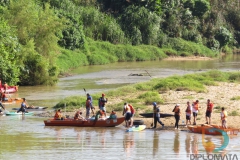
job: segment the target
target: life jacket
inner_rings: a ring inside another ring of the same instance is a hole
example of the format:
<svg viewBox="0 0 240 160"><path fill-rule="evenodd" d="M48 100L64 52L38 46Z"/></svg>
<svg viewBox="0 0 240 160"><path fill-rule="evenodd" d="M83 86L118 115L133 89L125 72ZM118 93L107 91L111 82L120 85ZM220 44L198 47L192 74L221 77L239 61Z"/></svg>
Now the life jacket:
<svg viewBox="0 0 240 160"><path fill-rule="evenodd" d="M54 119L61 119L61 114L58 110L55 114Z"/></svg>
<svg viewBox="0 0 240 160"><path fill-rule="evenodd" d="M209 103L208 105L207 103L207 111L213 112L212 111L213 107L213 103Z"/></svg>
<svg viewBox="0 0 240 160"><path fill-rule="evenodd" d="M224 112L221 112L221 120L226 120L228 115L227 116L227 112L226 111L222 111Z"/></svg>
<svg viewBox="0 0 240 160"><path fill-rule="evenodd" d="M131 114L135 114L135 111L132 105L130 104L127 105L130 107Z"/></svg>
<svg viewBox="0 0 240 160"><path fill-rule="evenodd" d="M180 109L181 108L177 107L173 109L175 110L174 111L175 115L180 115Z"/></svg>
<svg viewBox="0 0 240 160"><path fill-rule="evenodd" d="M194 105L193 106L196 111L199 109L199 104L195 102L194 101Z"/></svg>

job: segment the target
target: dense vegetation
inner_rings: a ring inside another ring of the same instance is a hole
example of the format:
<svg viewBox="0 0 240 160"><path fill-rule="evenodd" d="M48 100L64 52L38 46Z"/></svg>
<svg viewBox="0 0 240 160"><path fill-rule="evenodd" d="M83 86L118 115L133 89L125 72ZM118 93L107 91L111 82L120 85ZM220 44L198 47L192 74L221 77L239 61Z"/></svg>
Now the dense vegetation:
<svg viewBox="0 0 240 160"><path fill-rule="evenodd" d="M200 92L207 92L206 86L217 85L217 82L240 82L240 72L223 72L215 70L206 72L202 73L189 74L182 76L177 76L177 75L166 78L155 78L150 81L130 85L122 87L106 92L106 94L109 100L112 99L111 104L108 104L108 111L111 111L113 109L117 111L122 111L122 107L124 102L128 102L136 106L136 109L145 110L147 105L151 105L153 101L157 102L159 104L163 104L164 100L161 95L161 93L171 90L179 91L186 90ZM64 108L66 104L68 112L78 108L85 107L86 96L71 96L64 99L54 106L54 108ZM93 104L95 107L98 106L98 100L100 93L90 95L93 97Z"/></svg>
<svg viewBox="0 0 240 160"><path fill-rule="evenodd" d="M238 0L127 0L2 0L0 4L0 77L3 82L7 82L11 85L40 85L44 84L51 85L55 84L58 80L59 73L66 71L71 68L86 65L104 64L122 61L133 61L158 60L171 55L185 56L196 55L214 57L221 52L231 53L233 49L239 48L240 36L240 13Z"/></svg>

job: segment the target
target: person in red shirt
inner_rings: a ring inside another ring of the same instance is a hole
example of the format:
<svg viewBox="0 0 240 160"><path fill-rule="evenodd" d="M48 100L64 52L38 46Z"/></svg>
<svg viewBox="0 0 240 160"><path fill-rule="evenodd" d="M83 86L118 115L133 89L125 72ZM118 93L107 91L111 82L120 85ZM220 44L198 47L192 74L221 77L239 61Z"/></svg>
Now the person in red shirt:
<svg viewBox="0 0 240 160"><path fill-rule="evenodd" d="M206 117L206 124L211 124L211 115L213 108L213 102L212 104L209 98L207 101Z"/></svg>

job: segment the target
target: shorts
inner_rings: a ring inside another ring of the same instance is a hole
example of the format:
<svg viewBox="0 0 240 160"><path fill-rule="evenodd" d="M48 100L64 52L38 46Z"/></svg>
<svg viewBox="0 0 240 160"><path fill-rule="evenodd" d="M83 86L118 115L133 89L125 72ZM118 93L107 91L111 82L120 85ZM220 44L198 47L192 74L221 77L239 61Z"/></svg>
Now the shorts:
<svg viewBox="0 0 240 160"><path fill-rule="evenodd" d="M225 125L226 126L227 121L226 120L222 120L222 125Z"/></svg>
<svg viewBox="0 0 240 160"><path fill-rule="evenodd" d="M134 114L131 114L131 118L135 117L134 116Z"/></svg>
<svg viewBox="0 0 240 160"><path fill-rule="evenodd" d="M206 117L210 117L209 118L211 117L211 112L210 111L206 111Z"/></svg>
<svg viewBox="0 0 240 160"><path fill-rule="evenodd" d="M193 112L193 117L197 117L197 113L195 112Z"/></svg>
<svg viewBox="0 0 240 160"><path fill-rule="evenodd" d="M90 108L86 108L86 116L89 116L90 114Z"/></svg>
<svg viewBox="0 0 240 160"><path fill-rule="evenodd" d="M127 121L131 119L131 113L127 112L125 115L125 120Z"/></svg>
<svg viewBox="0 0 240 160"><path fill-rule="evenodd" d="M191 120L191 116L190 115L186 115L186 120Z"/></svg>

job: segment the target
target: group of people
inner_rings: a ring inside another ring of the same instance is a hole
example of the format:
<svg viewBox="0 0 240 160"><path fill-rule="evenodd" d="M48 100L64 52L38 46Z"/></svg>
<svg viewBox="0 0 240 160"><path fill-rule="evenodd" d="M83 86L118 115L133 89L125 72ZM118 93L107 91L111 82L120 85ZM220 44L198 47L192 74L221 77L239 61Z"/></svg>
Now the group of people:
<svg viewBox="0 0 240 160"><path fill-rule="evenodd" d="M186 116L186 127L188 124L191 125L191 115L193 115L193 125L196 125L196 121L200 107L199 106L199 100L196 100L196 101L192 103L192 106L188 100L186 108L185 110ZM207 101L207 105L205 114L206 122L207 125L211 125L211 119L213 110L213 106L214 106L212 102L211 102L209 98ZM180 105L178 104L176 104L172 112L174 112L175 122L175 129L179 129L179 122L181 113L180 109ZM220 116L222 125L223 128L227 128L227 112L226 112L224 107L222 107Z"/></svg>
<svg viewBox="0 0 240 160"><path fill-rule="evenodd" d="M102 95L98 101L99 110L95 112L94 113L95 107L93 105L93 100L92 96L88 93L85 95L87 96L86 103L86 118L83 117L82 112L83 111L76 111L75 116L74 114L74 119L77 120L85 120L90 118L91 111L92 113L95 118L95 120L103 120L107 118L106 113L106 104L108 100L109 99L105 98L105 94L103 92ZM55 114L54 119L58 120L62 120L63 119L60 108L59 110L57 110ZM117 118L116 113L115 111L112 111L109 117L111 119Z"/></svg>

